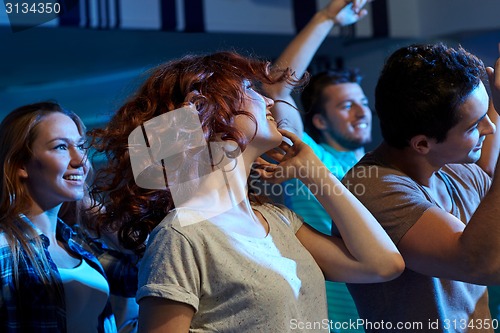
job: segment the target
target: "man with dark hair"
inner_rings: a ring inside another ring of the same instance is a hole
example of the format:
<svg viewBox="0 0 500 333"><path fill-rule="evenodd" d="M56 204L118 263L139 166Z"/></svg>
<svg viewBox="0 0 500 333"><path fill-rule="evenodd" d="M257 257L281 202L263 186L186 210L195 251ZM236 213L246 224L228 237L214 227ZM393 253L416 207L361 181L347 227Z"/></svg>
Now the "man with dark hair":
<svg viewBox="0 0 500 333"><path fill-rule="evenodd" d="M377 284L348 284L349 289L354 298L367 332L431 331L436 332L492 332L496 324L491 320L486 285L500 284L500 191L500 171L497 165L500 142L500 134L495 132L498 115L489 99L482 80L488 73L494 105L500 111L500 59L494 68L485 68L481 60L460 47L452 48L439 43L426 45L413 45L399 49L390 56L383 69L376 88L375 106L380 119L383 143L372 152L367 154L345 177L343 182L374 215L401 251L407 267L400 277L390 282Z"/></svg>
<svg viewBox="0 0 500 333"><path fill-rule="evenodd" d="M371 126L372 116L367 99L360 85L361 76L357 70L338 69L326 71L313 76L301 95L301 100L305 116L303 123L299 112L289 112L291 108L282 108L280 100L295 105L290 88L285 85L266 86L266 92L276 101L273 111L274 118L283 123L286 129L296 133L305 143L309 145L333 174L339 179L364 155L364 145L371 141ZM297 77L302 77L317 50L335 25L346 25L354 23L367 14L366 10L361 8L366 4L366 0L357 0L351 3L344 0L331 0L327 6L318 12L282 53L275 64L281 68L291 68ZM310 225L317 230L328 235L332 235L332 220L308 188L300 180L295 179L283 184L284 201L286 205L297 213ZM329 317L335 327L342 327L341 332L363 332L361 325L350 325L359 319L355 305L344 283L336 283L327 281L326 286ZM315 173L313 169L307 169L303 172Z"/></svg>
<svg viewBox="0 0 500 333"><path fill-rule="evenodd" d="M302 133L302 140L310 146L338 179L342 179L346 172L359 161L364 154L364 145L371 142L371 126L372 116L367 99L360 85L361 76L357 70L330 70L313 76L301 95L302 106L305 112L304 121L305 132ZM321 205L314 197L306 186L296 179L285 184L285 203L316 229L327 234L332 234L332 221Z"/></svg>
<svg viewBox="0 0 500 333"><path fill-rule="evenodd" d="M306 133L317 142L324 142L337 151L351 151L360 157L364 155L363 146L371 141L371 111L368 105L368 101L360 85L362 77L358 69L338 69L321 72L314 75L301 94L301 102L304 112L304 124Z"/></svg>

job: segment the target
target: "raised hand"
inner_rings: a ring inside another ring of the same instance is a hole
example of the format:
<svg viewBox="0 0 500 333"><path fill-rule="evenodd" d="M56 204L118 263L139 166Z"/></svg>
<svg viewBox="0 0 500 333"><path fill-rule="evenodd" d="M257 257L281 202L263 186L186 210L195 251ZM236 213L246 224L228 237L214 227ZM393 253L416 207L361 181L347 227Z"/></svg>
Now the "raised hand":
<svg viewBox="0 0 500 333"><path fill-rule="evenodd" d="M254 164L254 169L263 180L273 183L278 183L293 178L303 179L312 177L317 174L317 170L325 168L323 164L314 153L312 149L306 144L302 142L298 136L286 130L279 129L283 136L289 139L292 144L283 141L280 146L270 151L266 152L267 156L273 159L275 163L267 161L260 157Z"/></svg>
<svg viewBox="0 0 500 333"><path fill-rule="evenodd" d="M373 0L332 0L322 11L324 14L333 20L335 24L342 26L350 25L358 21L367 15L367 10L363 8L367 2L371 2Z"/></svg>

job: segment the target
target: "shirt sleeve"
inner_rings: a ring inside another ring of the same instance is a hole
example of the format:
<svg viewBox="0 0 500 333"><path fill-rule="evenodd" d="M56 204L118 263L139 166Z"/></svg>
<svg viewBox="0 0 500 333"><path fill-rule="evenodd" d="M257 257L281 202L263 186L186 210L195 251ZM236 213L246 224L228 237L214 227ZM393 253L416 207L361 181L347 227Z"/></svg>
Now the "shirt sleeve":
<svg viewBox="0 0 500 333"><path fill-rule="evenodd" d="M151 235L143 258L140 264L139 271L139 287L136 299L138 304L143 297L158 297L191 305L196 310L198 309L200 294L200 275L199 270L196 264L196 254L189 240L178 230L162 223L155 229Z"/></svg>

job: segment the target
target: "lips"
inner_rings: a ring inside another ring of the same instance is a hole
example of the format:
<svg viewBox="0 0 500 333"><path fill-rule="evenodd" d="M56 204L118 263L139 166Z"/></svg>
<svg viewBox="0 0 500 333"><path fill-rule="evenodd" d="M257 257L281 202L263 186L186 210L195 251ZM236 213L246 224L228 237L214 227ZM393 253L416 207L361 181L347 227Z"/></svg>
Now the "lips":
<svg viewBox="0 0 500 333"><path fill-rule="evenodd" d="M478 143L474 148L474 150L477 150L475 151L482 149L483 143L484 141L484 137L481 137L479 142Z"/></svg>

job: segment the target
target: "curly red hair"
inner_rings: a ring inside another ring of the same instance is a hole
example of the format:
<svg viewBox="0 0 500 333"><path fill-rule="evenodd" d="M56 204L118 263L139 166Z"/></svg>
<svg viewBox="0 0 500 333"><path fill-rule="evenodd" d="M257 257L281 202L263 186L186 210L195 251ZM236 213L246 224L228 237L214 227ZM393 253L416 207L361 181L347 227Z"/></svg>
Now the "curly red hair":
<svg viewBox="0 0 500 333"><path fill-rule="evenodd" d="M102 206L96 221L95 229L110 232L117 232L122 246L140 253L151 230L175 207L169 190L150 190L141 188L135 183L130 161L128 146L128 138L131 132L148 120L191 103L196 107L207 143L216 139L234 140L244 152L248 139L232 124L236 115L244 114L256 121L250 113L240 110L245 94L244 82L271 84L285 81L296 86L308 79L296 80L290 71L271 67L269 62L248 58L233 52L219 52L210 55L196 56L191 55L165 63L153 69L147 79L134 95L114 114L107 127L90 131L94 146L98 152L105 153L109 163L97 172L91 192L95 202L100 202Z"/></svg>

